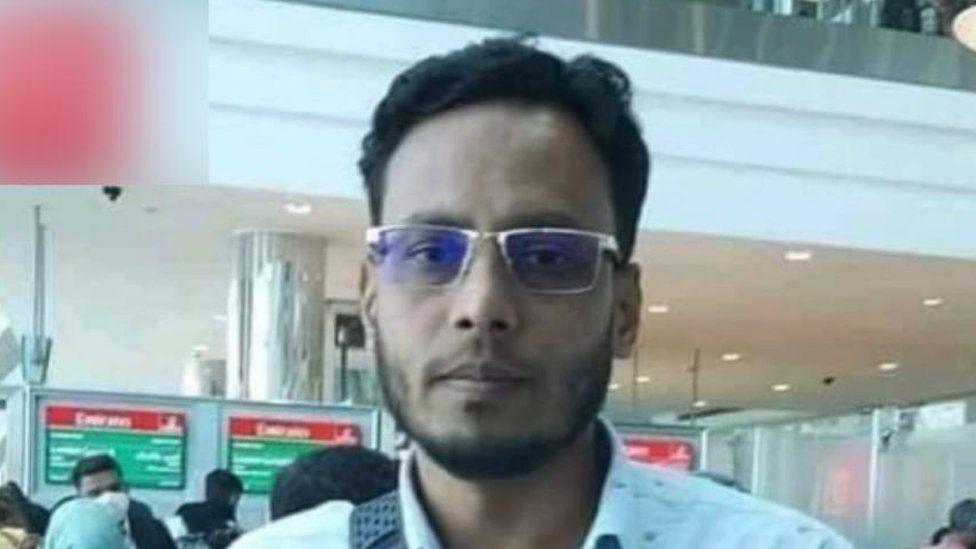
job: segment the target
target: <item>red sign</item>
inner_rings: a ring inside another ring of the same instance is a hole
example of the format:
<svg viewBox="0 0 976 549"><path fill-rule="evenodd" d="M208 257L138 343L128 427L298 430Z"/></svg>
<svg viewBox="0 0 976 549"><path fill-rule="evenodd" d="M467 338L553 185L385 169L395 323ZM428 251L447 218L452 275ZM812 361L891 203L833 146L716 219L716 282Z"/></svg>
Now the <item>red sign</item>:
<svg viewBox="0 0 976 549"><path fill-rule="evenodd" d="M157 410L109 408L62 405L50 405L45 408L45 420L48 428L95 429L130 431L144 431L180 435L185 431L186 419L184 413Z"/></svg>
<svg viewBox="0 0 976 549"><path fill-rule="evenodd" d="M693 444L688 442L674 439L654 437L628 436L624 438L625 449L628 457L633 460L660 466L687 471L691 470L695 453Z"/></svg>
<svg viewBox="0 0 976 549"><path fill-rule="evenodd" d="M358 424L330 421L316 421L244 416L230 418L230 436L237 437L274 438L328 444L345 444L356 445L361 443L362 435Z"/></svg>

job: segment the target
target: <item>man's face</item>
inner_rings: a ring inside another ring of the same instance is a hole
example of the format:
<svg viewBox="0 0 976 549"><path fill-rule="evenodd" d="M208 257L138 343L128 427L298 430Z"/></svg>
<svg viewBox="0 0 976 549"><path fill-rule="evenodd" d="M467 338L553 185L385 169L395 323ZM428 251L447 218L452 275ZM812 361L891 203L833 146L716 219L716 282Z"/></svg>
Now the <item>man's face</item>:
<svg viewBox="0 0 976 549"><path fill-rule="evenodd" d="M109 470L87 475L80 478L77 492L79 496L92 498L97 497L106 492L119 492L124 491L124 486L121 477L117 471Z"/></svg>
<svg viewBox="0 0 976 549"><path fill-rule="evenodd" d="M455 287L418 289L378 280L375 265L368 265L364 297L365 314L376 330L381 383L388 405L402 427L439 465L464 478L502 477L530 472L571 441L592 422L604 399L613 354L626 355L633 340L639 303L636 267L614 268L611 260L602 261L593 290L573 295L532 293L518 284L493 240L483 240L477 247L467 271ZM607 177L599 155L581 126L571 117L553 109L501 103L489 103L457 109L428 120L411 131L396 150L386 169L382 224L446 224L485 232L530 227L559 227L614 234L615 223ZM460 367L473 371L495 368L516 373L519 379L500 382L453 379L445 374Z"/></svg>

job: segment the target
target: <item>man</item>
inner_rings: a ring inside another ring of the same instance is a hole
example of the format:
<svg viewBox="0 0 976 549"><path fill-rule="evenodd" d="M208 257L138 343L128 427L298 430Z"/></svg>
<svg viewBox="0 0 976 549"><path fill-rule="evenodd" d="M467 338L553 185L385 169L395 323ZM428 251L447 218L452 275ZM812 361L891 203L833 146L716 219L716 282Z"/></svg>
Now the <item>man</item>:
<svg viewBox="0 0 976 549"><path fill-rule="evenodd" d="M959 502L951 508L949 515L949 525L939 541L934 539L931 548L960 549L976 549L976 499L966 499Z"/></svg>
<svg viewBox="0 0 976 549"><path fill-rule="evenodd" d="M120 466L110 455L99 454L81 458L72 470L71 479L76 491L75 499L79 497L93 499L117 508L126 519L126 527L131 543L137 549L175 549L175 545L163 524L155 518L147 505L129 497Z"/></svg>
<svg viewBox="0 0 976 549"><path fill-rule="evenodd" d="M848 548L849 544L814 521L697 478L681 477L628 462L611 427L596 417L605 399L613 357L628 357L636 340L641 304L638 267L630 261L649 170L649 156L631 111L629 81L618 67L588 56L565 62L516 40L492 40L419 63L397 78L375 112L360 163L372 212L362 297L364 315L375 332L380 381L389 410L416 446L401 466L398 491L363 505L337 504L317 509L318 530L289 536L251 536L241 547L310 547L513 548L530 547L641 548Z"/></svg>
<svg viewBox="0 0 976 549"><path fill-rule="evenodd" d="M303 546L294 544L296 539L314 544L321 534L320 515L329 521L334 505L351 506L372 500L396 487L397 470L395 462L380 452L358 446L335 446L317 450L301 456L277 474L270 498L271 523L249 538L234 547L266 547L270 540L278 539L278 547Z"/></svg>
<svg viewBox="0 0 976 549"><path fill-rule="evenodd" d="M236 508L243 492L243 484L237 476L225 469L217 469L208 473L205 478L205 501L183 504L177 510L175 516L166 521L167 529L174 540L191 539L198 541L202 545L216 549L225 548L242 533L236 517Z"/></svg>
<svg viewBox="0 0 976 549"><path fill-rule="evenodd" d="M392 490L396 485L396 465L390 458L380 452L357 445L353 446L336 446L319 449L300 456L276 475L270 497L270 512L272 520L277 520L315 507L326 502L336 500L348 501L354 504L366 502Z"/></svg>

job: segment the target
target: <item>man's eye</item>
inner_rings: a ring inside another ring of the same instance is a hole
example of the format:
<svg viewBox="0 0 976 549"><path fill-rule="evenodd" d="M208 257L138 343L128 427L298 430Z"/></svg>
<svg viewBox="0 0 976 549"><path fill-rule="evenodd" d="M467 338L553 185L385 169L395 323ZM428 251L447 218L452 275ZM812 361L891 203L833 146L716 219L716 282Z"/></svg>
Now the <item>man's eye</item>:
<svg viewBox="0 0 976 549"><path fill-rule="evenodd" d="M420 244L411 247L405 255L407 259L420 262L438 263L446 260L448 255L444 247L432 244Z"/></svg>
<svg viewBox="0 0 976 549"><path fill-rule="evenodd" d="M539 248L525 251L521 255L521 260L529 264L542 267L557 267L562 266L570 262L570 257L561 251L556 249Z"/></svg>

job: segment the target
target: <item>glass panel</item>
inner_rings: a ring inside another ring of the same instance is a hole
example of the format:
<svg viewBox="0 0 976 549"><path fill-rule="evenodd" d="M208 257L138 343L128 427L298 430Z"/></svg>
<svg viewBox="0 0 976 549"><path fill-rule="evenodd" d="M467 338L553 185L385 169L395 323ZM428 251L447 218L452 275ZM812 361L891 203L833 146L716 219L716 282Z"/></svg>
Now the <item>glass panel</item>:
<svg viewBox="0 0 976 549"><path fill-rule="evenodd" d="M755 430L750 428L739 428L728 430L718 430L709 432L708 441L707 470L735 480L739 486L748 491L752 490L753 468L753 458L755 443Z"/></svg>
<svg viewBox="0 0 976 549"><path fill-rule="evenodd" d="M877 536L876 547L917 547L930 538L934 531L947 523L948 510L956 501L976 495L976 423L959 427L933 431L900 432L889 436L879 455L879 480Z"/></svg>
<svg viewBox="0 0 976 549"><path fill-rule="evenodd" d="M869 536L869 505L871 438L871 416L846 416L840 418L807 422L761 429L760 450L759 454L761 475L757 495L801 511L826 523L850 539L858 547L867 547Z"/></svg>

